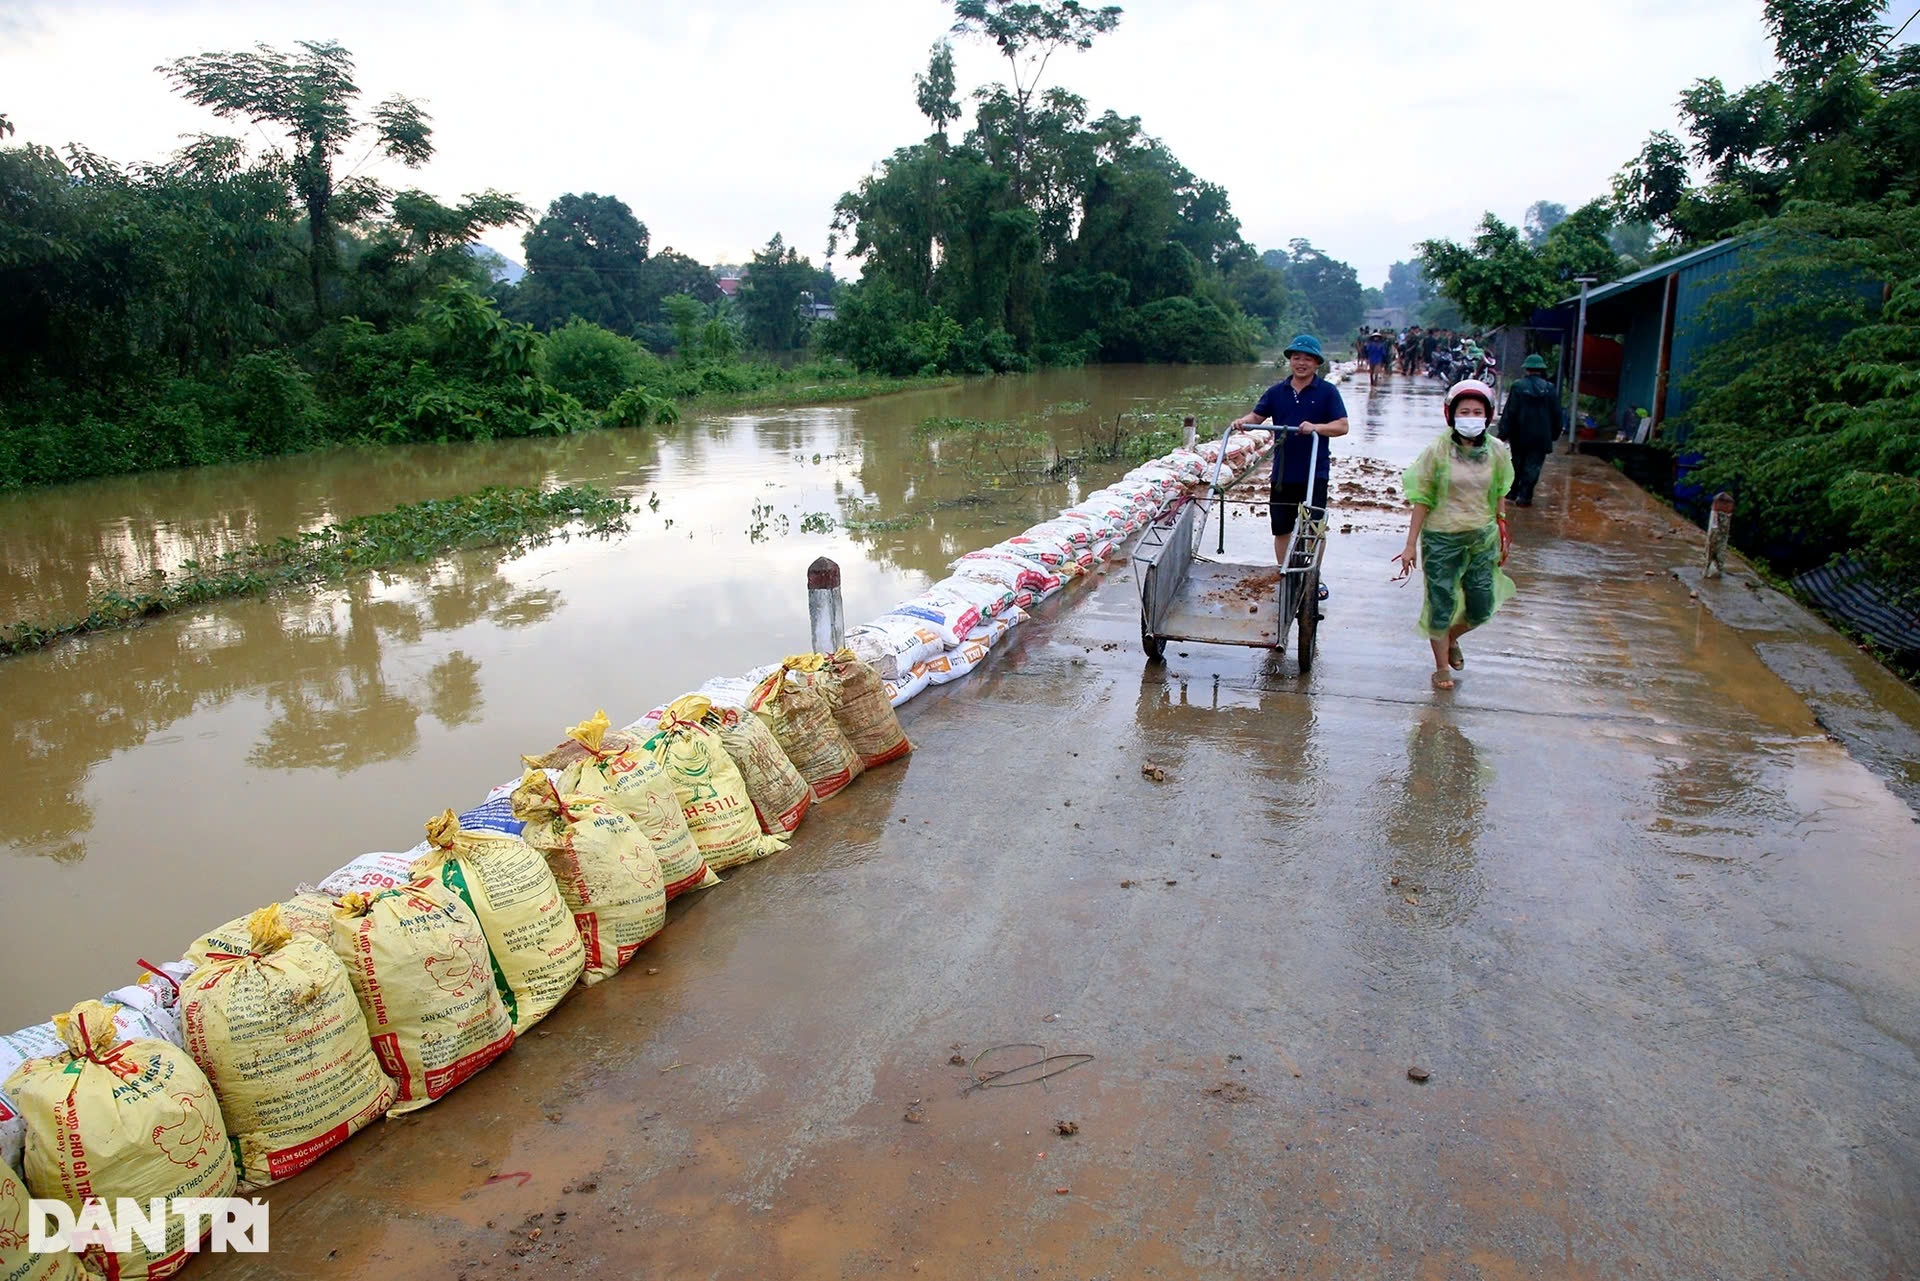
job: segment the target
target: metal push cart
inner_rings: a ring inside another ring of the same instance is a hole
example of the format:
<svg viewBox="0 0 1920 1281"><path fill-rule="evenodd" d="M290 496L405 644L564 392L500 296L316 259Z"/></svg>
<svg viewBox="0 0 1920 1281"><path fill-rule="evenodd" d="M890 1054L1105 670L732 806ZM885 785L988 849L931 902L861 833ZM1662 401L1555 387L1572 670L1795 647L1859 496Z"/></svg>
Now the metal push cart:
<svg viewBox="0 0 1920 1281"><path fill-rule="evenodd" d="M1302 674L1311 670L1316 648L1320 570L1327 525L1325 506L1313 506L1320 449L1312 449L1305 499L1290 537L1284 567L1201 557L1209 520L1216 522L1216 557L1224 557L1226 507L1267 505L1267 496L1236 498L1220 483L1231 424L1221 437L1221 449L1206 496L1185 505L1169 522L1150 526L1135 549L1133 561L1140 599L1142 644L1149 661L1162 661L1167 641L1235 645L1285 651L1291 630L1297 628L1297 661Z"/></svg>

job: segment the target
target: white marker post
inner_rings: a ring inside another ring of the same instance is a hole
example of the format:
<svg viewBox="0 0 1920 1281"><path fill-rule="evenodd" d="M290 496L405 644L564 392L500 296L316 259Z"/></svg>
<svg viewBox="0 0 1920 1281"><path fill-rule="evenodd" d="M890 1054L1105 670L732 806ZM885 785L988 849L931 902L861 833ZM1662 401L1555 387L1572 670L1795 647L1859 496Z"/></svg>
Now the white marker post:
<svg viewBox="0 0 1920 1281"><path fill-rule="evenodd" d="M820 556L810 565L807 572L808 606L812 652L830 654L843 647L845 630L840 566L830 558Z"/></svg>

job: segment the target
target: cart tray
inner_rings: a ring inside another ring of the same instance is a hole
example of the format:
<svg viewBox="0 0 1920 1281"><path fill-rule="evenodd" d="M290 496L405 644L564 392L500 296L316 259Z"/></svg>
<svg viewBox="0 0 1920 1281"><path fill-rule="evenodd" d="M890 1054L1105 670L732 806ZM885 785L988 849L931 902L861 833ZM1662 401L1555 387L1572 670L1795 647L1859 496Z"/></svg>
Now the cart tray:
<svg viewBox="0 0 1920 1281"><path fill-rule="evenodd" d="M1194 561L1156 634L1165 639L1279 649L1286 642L1279 609L1280 570L1274 565Z"/></svg>

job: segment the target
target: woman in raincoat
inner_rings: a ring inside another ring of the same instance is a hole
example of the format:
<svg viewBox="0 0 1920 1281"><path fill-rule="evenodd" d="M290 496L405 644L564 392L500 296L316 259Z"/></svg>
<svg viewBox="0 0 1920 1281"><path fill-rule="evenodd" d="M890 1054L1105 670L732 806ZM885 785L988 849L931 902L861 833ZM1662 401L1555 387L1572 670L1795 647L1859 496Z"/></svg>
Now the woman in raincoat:
<svg viewBox="0 0 1920 1281"><path fill-rule="evenodd" d="M1465 379L1448 390L1444 409L1449 431L1429 445L1402 475L1403 490L1414 511L1405 549L1395 557L1403 579L1417 567L1424 568L1425 595L1418 627L1430 640L1435 668L1430 682L1436 690L1452 690L1454 673L1466 665L1459 637L1485 623L1516 588L1502 570L1508 543L1504 504L1515 474L1507 444L1486 434L1493 411L1494 391L1483 382Z"/></svg>

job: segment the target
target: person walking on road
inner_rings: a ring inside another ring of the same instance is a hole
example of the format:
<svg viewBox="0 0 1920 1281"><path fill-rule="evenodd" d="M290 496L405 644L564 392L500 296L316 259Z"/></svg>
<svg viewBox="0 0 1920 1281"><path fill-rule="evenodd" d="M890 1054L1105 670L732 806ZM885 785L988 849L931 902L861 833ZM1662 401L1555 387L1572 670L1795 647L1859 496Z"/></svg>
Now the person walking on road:
<svg viewBox="0 0 1920 1281"><path fill-rule="evenodd" d="M1376 385L1380 380L1387 354L1387 346L1383 335L1375 332L1369 338L1364 348L1364 355L1368 368L1370 386Z"/></svg>
<svg viewBox="0 0 1920 1281"><path fill-rule="evenodd" d="M1430 643L1434 664L1431 685L1441 692L1455 688L1453 673L1466 667L1460 637L1485 623L1517 589L1503 570L1508 542L1503 503L1515 476L1508 445L1487 435L1494 408L1494 389L1476 380L1463 380L1448 391L1443 405L1448 431L1429 445L1402 475L1403 490L1413 510L1405 549L1395 556L1402 580L1423 567L1425 590L1418 626Z"/></svg>
<svg viewBox="0 0 1920 1281"><path fill-rule="evenodd" d="M1523 365L1524 377L1510 388L1494 434L1506 442L1511 452L1515 474L1512 497L1517 506L1530 508L1542 465L1559 433L1561 416L1558 393L1544 375L1547 367L1544 357L1534 354L1527 357Z"/></svg>
<svg viewBox="0 0 1920 1281"><path fill-rule="evenodd" d="M1284 568L1287 546L1301 503L1326 508L1331 458L1329 439L1347 434L1349 427L1348 413L1338 389L1319 375L1326 361L1317 338L1301 333L1290 342L1285 351L1292 377L1265 390L1252 411L1233 422L1238 429L1271 425L1276 431L1269 509L1277 564ZM1307 489L1308 471L1317 450L1315 489L1310 497ZM1327 598L1323 585L1320 599Z"/></svg>

